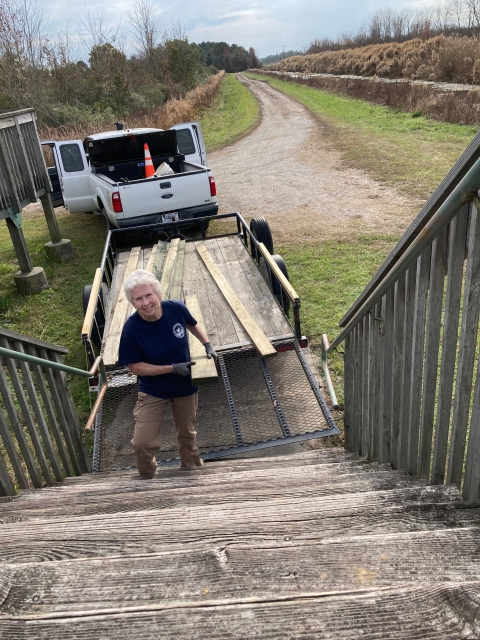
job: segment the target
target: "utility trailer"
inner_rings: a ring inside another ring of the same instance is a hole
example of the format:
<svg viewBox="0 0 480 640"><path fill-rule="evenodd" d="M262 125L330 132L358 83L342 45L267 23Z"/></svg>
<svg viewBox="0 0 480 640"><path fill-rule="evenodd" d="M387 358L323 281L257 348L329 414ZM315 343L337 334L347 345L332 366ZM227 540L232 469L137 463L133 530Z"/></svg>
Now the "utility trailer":
<svg viewBox="0 0 480 640"><path fill-rule="evenodd" d="M133 433L133 411L138 391L137 379L127 368L116 366L119 337L124 322L133 309L124 298L123 283L127 275L136 268L148 268L160 279L167 298L184 300L193 294L197 296L200 318L217 353L216 379L200 386L197 420L197 437L202 459L206 461L251 451L338 434L337 428L306 355L307 341L301 334L299 298L288 281L288 275L280 256L273 255L273 243L268 225L264 218L254 218L249 226L239 213L218 215L207 233L209 218L201 219L201 233L192 232L186 221L109 231L102 260L93 284L85 287L84 298L85 320L82 337L90 363L101 353L108 372L108 387L99 390L103 398L95 423L93 471L130 468L135 464L130 443ZM207 268L200 255L205 250L228 285L250 314L259 330L267 337L273 356L267 358L260 355L232 307L227 303L224 292ZM171 413L167 412L162 430L162 444L157 456L159 466L178 465L176 433ZM179 247L174 268L162 254L166 250L173 251L173 241Z"/></svg>

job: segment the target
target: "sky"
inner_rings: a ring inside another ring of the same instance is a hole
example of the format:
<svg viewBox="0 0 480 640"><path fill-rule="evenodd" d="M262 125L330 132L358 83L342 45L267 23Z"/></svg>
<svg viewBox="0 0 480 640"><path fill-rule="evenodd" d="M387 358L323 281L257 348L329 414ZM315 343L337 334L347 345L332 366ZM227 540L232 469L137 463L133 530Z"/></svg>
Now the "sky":
<svg viewBox="0 0 480 640"><path fill-rule="evenodd" d="M356 32L376 10L388 6L396 9L428 7L435 0L210 0L204 3L198 0L151 0L162 23L167 27L173 23L181 23L190 42L223 41L240 45L246 48L254 47L259 58L289 50L304 50L316 38L328 37L333 38L344 32ZM133 1L98 0L94 3L78 4L69 0L36 0L52 23L61 31L67 30L72 35L78 31L78 24L87 8L92 12L103 12L106 24L111 24L125 16L133 5Z"/></svg>

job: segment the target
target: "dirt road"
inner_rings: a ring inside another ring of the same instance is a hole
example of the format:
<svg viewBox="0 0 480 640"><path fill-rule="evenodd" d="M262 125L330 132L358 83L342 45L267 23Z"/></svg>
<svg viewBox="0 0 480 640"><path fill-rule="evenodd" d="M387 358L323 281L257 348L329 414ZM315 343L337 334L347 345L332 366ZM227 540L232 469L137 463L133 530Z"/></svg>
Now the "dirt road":
<svg viewBox="0 0 480 640"><path fill-rule="evenodd" d="M328 138L328 126L315 117L302 105L266 84L238 74L239 80L248 86L261 105L262 120L260 126L249 135L233 145L209 154L208 162L213 171L217 184L220 213L239 211L248 219L256 215L264 215L269 222L276 242L313 242L322 239L343 237L358 233L400 234L408 225L418 209L418 204L374 180L364 171L343 167L340 153L333 148Z"/></svg>

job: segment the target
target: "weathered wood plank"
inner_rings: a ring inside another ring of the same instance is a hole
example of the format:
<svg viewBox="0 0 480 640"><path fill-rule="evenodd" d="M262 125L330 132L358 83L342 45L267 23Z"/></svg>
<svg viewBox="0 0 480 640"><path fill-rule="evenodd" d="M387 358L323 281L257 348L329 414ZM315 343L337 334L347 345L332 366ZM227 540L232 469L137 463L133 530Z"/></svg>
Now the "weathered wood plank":
<svg viewBox="0 0 480 640"><path fill-rule="evenodd" d="M419 258L406 272L405 297L405 302L403 352L403 367L401 381L401 399L400 404L398 465L399 469L406 469L408 464L408 434L411 384L410 383L412 368L412 341L414 321L415 300L415 296L417 273L419 266Z"/></svg>
<svg viewBox="0 0 480 640"><path fill-rule="evenodd" d="M355 445L353 451L358 454L362 454L362 432L361 428L362 424L362 400L363 386L362 373L363 351L363 320L356 325L355 332L356 340L355 345L356 349L355 354L355 378L354 387L355 393L354 416L355 423L354 440Z"/></svg>
<svg viewBox="0 0 480 640"><path fill-rule="evenodd" d="M0 436L8 458L13 470L15 477L20 489L27 489L29 485L22 466L21 461L16 449L8 426L5 419L2 406L0 408Z"/></svg>
<svg viewBox="0 0 480 640"><path fill-rule="evenodd" d="M369 366L370 334L370 330L369 313L363 319L363 339L362 370L362 420L361 424L362 442L361 453L369 459L370 451L370 434L369 430L370 408L369 383Z"/></svg>
<svg viewBox="0 0 480 640"><path fill-rule="evenodd" d="M35 452L36 458L40 466L45 482L49 483L53 482L53 479L37 429L27 401L25 395L25 391L17 369L18 361L10 358L5 358L7 368L10 378L23 419L28 431L33 448ZM7 349L11 349L11 345L6 338L0 338L0 345Z"/></svg>
<svg viewBox="0 0 480 640"><path fill-rule="evenodd" d="M260 299L267 299L272 301L265 305L270 315L270 319L275 326L276 335L286 334L292 332L292 328L272 293L268 285L263 278L259 270L250 254L240 238L236 237L224 239L229 242L235 253L239 263L254 293Z"/></svg>
<svg viewBox="0 0 480 640"><path fill-rule="evenodd" d="M399 278L395 285L394 300L394 320L392 386L392 417L391 442L390 463L394 469L398 468L399 462L399 440L400 418L401 394L401 384L403 368L403 351L404 329L405 301L405 288L406 276L404 275Z"/></svg>
<svg viewBox="0 0 480 640"><path fill-rule="evenodd" d="M438 370L438 362L445 277L447 241L447 228L442 233L434 242L432 248L431 279L428 308L428 320L426 340L422 410L420 424L419 463L418 471L420 475L429 475L430 473L436 390Z"/></svg>
<svg viewBox="0 0 480 640"><path fill-rule="evenodd" d="M387 292L382 301L382 312L383 324L381 328L381 339L383 354L381 366L381 376L380 393L382 400L382 406L380 423L379 428L379 455L378 459L380 464L390 463L391 447L392 412L393 394L393 372L394 350L393 338L394 336L394 309L395 287L393 286Z"/></svg>
<svg viewBox="0 0 480 640"><path fill-rule="evenodd" d="M51 613L63 614L126 607L125 598L137 607L155 603L184 605L185 601L200 604L206 599L223 601L240 598L260 599L330 591L354 591L369 588L414 586L420 579L425 589L439 583L480 582L480 561L477 553L479 528L473 527L444 530L358 536L350 536L346 545L344 540L308 541L257 542L256 546L231 542L227 546L159 553L149 553L147 562L139 562L138 557L104 558L72 562L32 563L0 567L1 582L9 586L8 596L0 607L1 614L13 617L24 614L47 615ZM92 575L102 575L101 585L92 580ZM42 598L33 597L42 592Z"/></svg>
<svg viewBox="0 0 480 640"><path fill-rule="evenodd" d="M165 241L159 241L156 246L157 250L153 257L153 265L149 259L149 268L147 270L151 271L156 276L159 281L161 281L162 274L166 256L168 251L169 243Z"/></svg>
<svg viewBox="0 0 480 640"><path fill-rule="evenodd" d="M263 357L267 357L272 355L276 355L277 352L264 333L258 326L250 314L238 298L230 285L215 264L207 250L203 244L196 244L196 250L200 255L229 305L242 324L256 348Z"/></svg>
<svg viewBox="0 0 480 640"><path fill-rule="evenodd" d="M408 414L408 436L407 469L410 474L416 474L418 467L420 418L421 412L424 353L425 342L427 298L430 280L431 244L418 259L418 264L416 286L416 295L413 324L412 359L412 365L410 375L410 410Z"/></svg>
<svg viewBox="0 0 480 640"><path fill-rule="evenodd" d="M114 312L113 318L108 330L107 338L103 356L104 362L107 367L115 366L118 358L118 351L120 340L122 330L128 315L128 311L130 304L125 295L123 287L123 283L133 271L137 270L138 261L140 254L140 247L136 247L131 250L125 271Z"/></svg>
<svg viewBox="0 0 480 640"><path fill-rule="evenodd" d="M67 476L72 476L73 472L64 443L62 438L60 429L50 395L46 385L42 370L40 366L32 363L31 366L35 376L36 384L40 394L47 417L55 442L58 454L63 466L64 471ZM31 345L28 345L26 350L29 355L39 357L39 355Z"/></svg>
<svg viewBox="0 0 480 640"><path fill-rule="evenodd" d="M98 298L102 284L103 276L102 269L97 268L95 274L88 304L84 319L81 335L90 338L95 317L95 313L98 302Z"/></svg>
<svg viewBox="0 0 480 640"><path fill-rule="evenodd" d="M172 274L169 290L169 298L172 300L180 300L182 296L182 286L184 269L185 253L185 241L181 240L179 244L178 250Z"/></svg>
<svg viewBox="0 0 480 640"><path fill-rule="evenodd" d="M341 640L358 640L359 636L366 640L410 640L415 637L424 640L458 640L467 632L476 637L480 629L474 615L480 604L480 584L468 582L411 585L398 589L373 589L366 585L356 591L302 594L298 592L285 598L279 596L262 600L246 597L220 602L207 599L209 594L205 593L203 603L184 601L182 605L169 607L165 604L153 604L143 610L132 603L129 610L123 608L92 616L86 612L70 617L52 615L43 619L30 616L0 619L0 632L7 638L26 640L34 634L36 640L71 640L74 625L76 638L83 640L113 637L117 640L151 640L153 634L166 639L190 638L229 639L244 639L247 628L262 638L310 640L314 638L333 638Z"/></svg>
<svg viewBox="0 0 480 640"><path fill-rule="evenodd" d="M16 492L14 485L11 479L5 462L3 457L0 452L0 496L15 496Z"/></svg>
<svg viewBox="0 0 480 640"><path fill-rule="evenodd" d="M447 482L461 486L463 472L466 437L470 411L473 374L476 356L474 346L477 342L478 326L480 311L480 213L473 205L471 208L468 238L468 251L462 311L462 319L458 361L456 379L448 464Z"/></svg>
<svg viewBox="0 0 480 640"><path fill-rule="evenodd" d="M5 358L0 357L0 394L3 399L4 406L6 410L12 431L18 444L23 460L26 465L30 479L34 487L41 487L42 483L35 462L19 419L10 389L3 367Z"/></svg>
<svg viewBox="0 0 480 640"><path fill-rule="evenodd" d="M201 384L219 380L214 360L207 357L204 346L189 332L188 337L191 360L196 363L192 368L192 384ZM185 298L185 303L190 312L200 325L203 327L204 323L198 300L196 295L187 295Z"/></svg>
<svg viewBox="0 0 480 640"><path fill-rule="evenodd" d="M170 299L169 296L169 292L171 280L180 242L180 238L176 238L170 241L167 255L164 262L161 280L162 298L166 300Z"/></svg>
<svg viewBox="0 0 480 640"><path fill-rule="evenodd" d="M459 317L462 286L468 215L470 205L466 204L449 225L449 233L446 296L444 316L442 351L440 370L441 374L439 383L432 471L432 483L437 484L444 483L445 475L450 422L452 397L456 363Z"/></svg>
<svg viewBox="0 0 480 640"><path fill-rule="evenodd" d="M29 344L33 346L46 348L50 351L56 351L62 354L68 354L68 349L64 347L57 345L32 338L23 334L0 327L0 336L4 337L12 341L20 341L24 344Z"/></svg>

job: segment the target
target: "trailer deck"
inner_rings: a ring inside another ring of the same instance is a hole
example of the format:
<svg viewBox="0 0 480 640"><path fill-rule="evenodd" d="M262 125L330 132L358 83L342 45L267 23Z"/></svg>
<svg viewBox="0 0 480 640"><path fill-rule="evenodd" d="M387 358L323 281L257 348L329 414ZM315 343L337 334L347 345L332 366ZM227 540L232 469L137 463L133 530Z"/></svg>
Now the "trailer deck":
<svg viewBox="0 0 480 640"><path fill-rule="evenodd" d="M217 366L218 379L200 387L197 421L198 443L204 461L247 451L337 434L337 429L299 340L297 320L291 321L267 282L249 251L245 232L199 239L188 238L184 247L183 277L180 297L196 294L207 333L219 356ZM109 384L96 423L93 467L95 471L133 467L134 462L130 443L133 432L133 412L138 390L137 378L127 369L115 366L116 358L110 355L105 364L110 364ZM119 325L115 313L125 277L132 270L152 265L152 245L140 247L114 251L106 315L102 353L115 353L115 344L110 342L109 332L112 325ZM229 285L274 347L274 355L265 359L255 349L249 336L225 298L196 249L200 242L205 247ZM171 413L168 409L162 430L162 444L157 456L159 464L178 464L176 433ZM250 250L255 247L261 247L254 238L250 238ZM291 305L286 308L291 317L296 313ZM134 311L130 304L127 315Z"/></svg>

